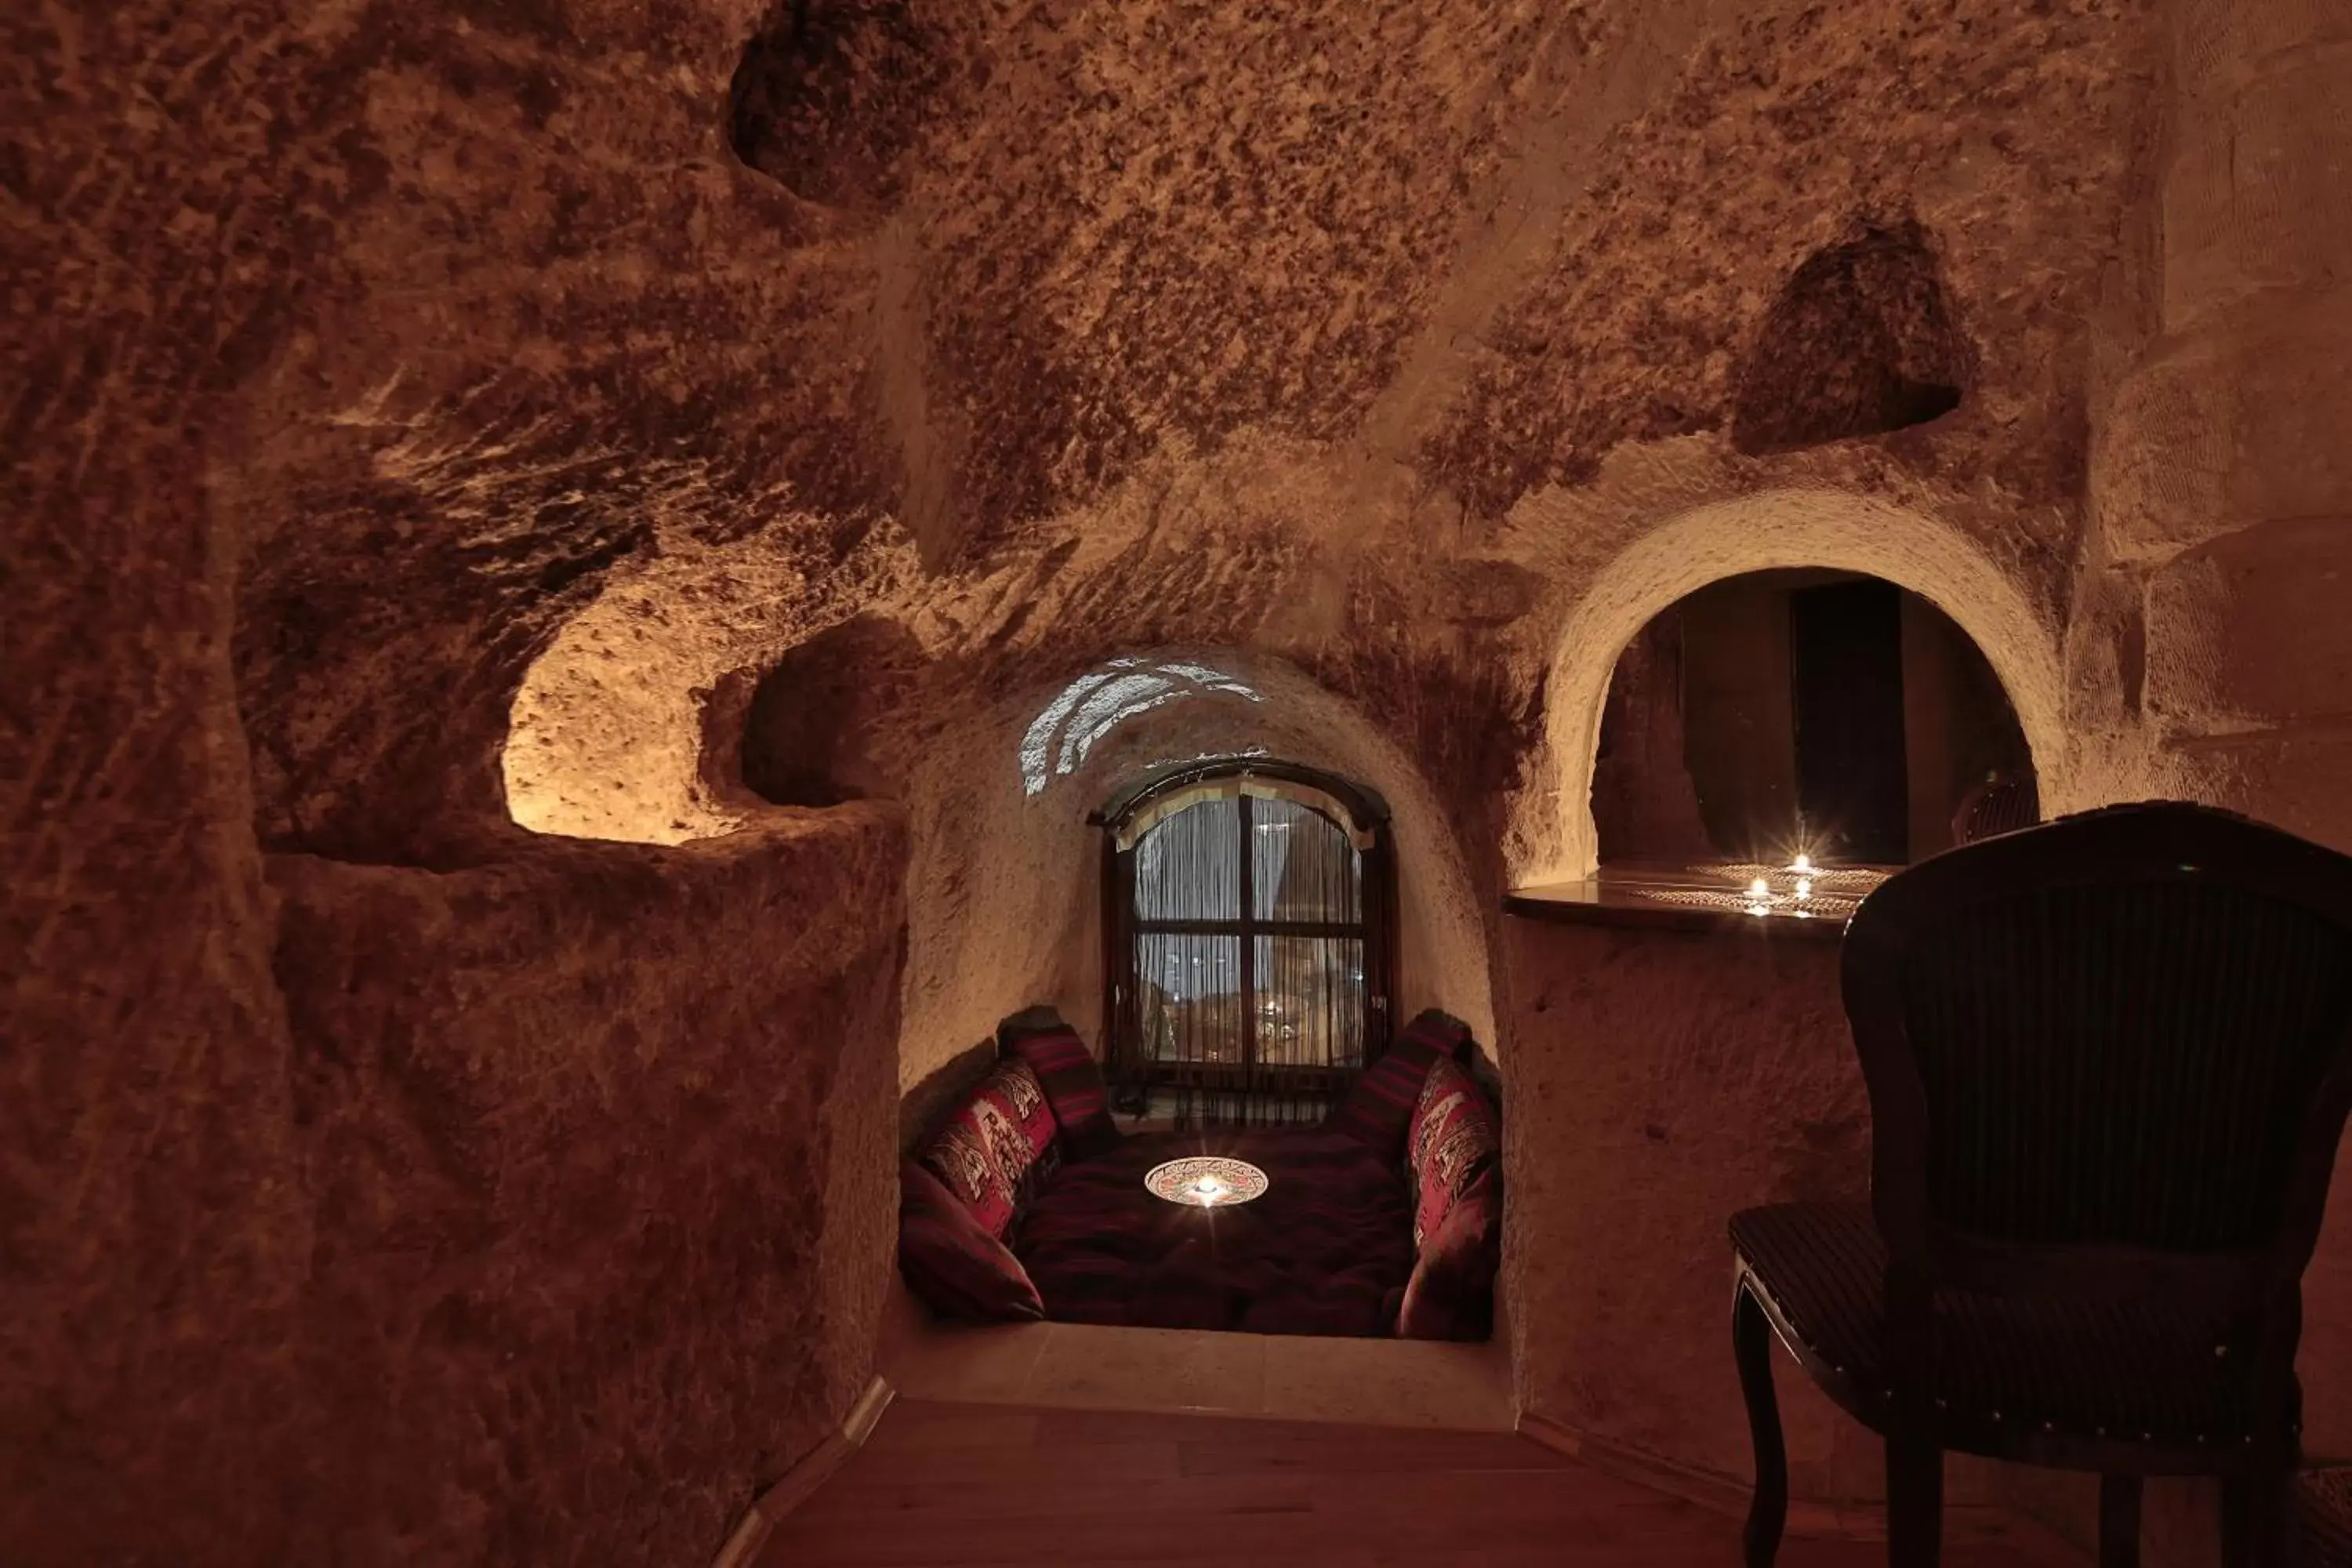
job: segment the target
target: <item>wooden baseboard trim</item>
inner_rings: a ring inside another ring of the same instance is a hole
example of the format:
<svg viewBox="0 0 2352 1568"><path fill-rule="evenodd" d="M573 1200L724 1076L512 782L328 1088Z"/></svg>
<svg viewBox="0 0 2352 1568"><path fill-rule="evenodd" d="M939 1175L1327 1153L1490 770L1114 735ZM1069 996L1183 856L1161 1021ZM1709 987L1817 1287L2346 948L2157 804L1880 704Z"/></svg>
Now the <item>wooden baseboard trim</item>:
<svg viewBox="0 0 2352 1568"><path fill-rule="evenodd" d="M866 1441L894 1396L894 1389L877 1374L871 1379L837 1429L795 1464L747 1509L714 1560L711 1568L749 1568L767 1542L777 1522L811 1496Z"/></svg>
<svg viewBox="0 0 2352 1568"><path fill-rule="evenodd" d="M1735 1477L1676 1461L1534 1414L1521 1413L1517 1430L1529 1439L1602 1472L1729 1517L1745 1520L1751 1499L1751 1485ZM1788 1533L1802 1537L1884 1542L1886 1531L1884 1504L1861 1501L1826 1502L1790 1499L1785 1526ZM1945 1539L1951 1542L1986 1542L2012 1539L2024 1525L2003 1510L1981 1505L1958 1505L1945 1509Z"/></svg>
<svg viewBox="0 0 2352 1568"><path fill-rule="evenodd" d="M844 1418L842 1433L854 1447L863 1445L895 1396L895 1388L878 1373L870 1379L866 1388Z"/></svg>

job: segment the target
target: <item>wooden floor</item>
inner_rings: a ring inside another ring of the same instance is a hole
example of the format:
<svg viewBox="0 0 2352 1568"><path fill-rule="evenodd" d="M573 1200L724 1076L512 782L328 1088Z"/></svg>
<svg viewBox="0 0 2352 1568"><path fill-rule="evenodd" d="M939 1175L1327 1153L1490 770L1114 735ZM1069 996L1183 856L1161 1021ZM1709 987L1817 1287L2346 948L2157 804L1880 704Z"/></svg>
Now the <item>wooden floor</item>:
<svg viewBox="0 0 2352 1568"><path fill-rule="evenodd" d="M833 1568L855 1564L938 1568L999 1563L1075 1568L1122 1563L1179 1568L1553 1568L1564 1564L1636 1568L1739 1563L1738 1522L1589 1469L1516 1435L902 1401L890 1407L866 1445L779 1527L759 1560L761 1568ZM1884 1543L1790 1539L1779 1559L1785 1568L1874 1568L1884 1563ZM2074 1568L2077 1558L2024 1551L2011 1542L1946 1551L1946 1568Z"/></svg>

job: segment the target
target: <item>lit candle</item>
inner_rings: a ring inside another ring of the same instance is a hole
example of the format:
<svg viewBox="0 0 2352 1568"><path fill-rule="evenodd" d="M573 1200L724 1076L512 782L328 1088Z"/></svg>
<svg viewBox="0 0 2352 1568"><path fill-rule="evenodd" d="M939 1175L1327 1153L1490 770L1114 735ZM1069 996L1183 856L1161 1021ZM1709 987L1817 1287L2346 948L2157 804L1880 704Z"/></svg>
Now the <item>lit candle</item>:
<svg viewBox="0 0 2352 1568"><path fill-rule="evenodd" d="M1810 878L1801 878L1796 881L1795 893L1796 899L1801 901L1809 899L1812 885Z"/></svg>
<svg viewBox="0 0 2352 1568"><path fill-rule="evenodd" d="M1769 899L1770 892L1769 882L1763 878L1758 878L1751 881L1747 891L1751 900L1761 900Z"/></svg>
<svg viewBox="0 0 2352 1568"><path fill-rule="evenodd" d="M1226 1190L1224 1184L1213 1175L1204 1175L1196 1181L1193 1190L1203 1205L1214 1205L1221 1199Z"/></svg>
<svg viewBox="0 0 2352 1568"><path fill-rule="evenodd" d="M1809 855L1801 852L1795 856L1789 869L1801 875L1810 874L1813 868Z"/></svg>

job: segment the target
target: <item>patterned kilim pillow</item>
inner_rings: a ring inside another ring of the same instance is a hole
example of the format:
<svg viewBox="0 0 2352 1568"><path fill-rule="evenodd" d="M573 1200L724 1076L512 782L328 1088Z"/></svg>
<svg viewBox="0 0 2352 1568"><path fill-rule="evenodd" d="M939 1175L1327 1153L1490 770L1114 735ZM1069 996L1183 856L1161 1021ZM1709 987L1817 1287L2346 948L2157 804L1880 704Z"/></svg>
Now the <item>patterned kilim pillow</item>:
<svg viewBox="0 0 2352 1568"><path fill-rule="evenodd" d="M1059 1024L1040 1027L1005 1026L999 1031L1003 1053L1026 1063L1042 1086L1071 1160L1089 1158L1118 1143L1120 1136L1109 1112L1106 1085L1098 1064L1076 1031Z"/></svg>
<svg viewBox="0 0 2352 1568"><path fill-rule="evenodd" d="M1415 1195L1414 1243L1417 1250L1440 1230L1454 1205L1500 1158L1499 1132L1492 1110L1472 1077L1449 1058L1442 1058L1431 1066L1408 1129L1407 1173Z"/></svg>
<svg viewBox="0 0 2352 1568"><path fill-rule="evenodd" d="M917 1161L932 1171L989 1235L1001 1240L1007 1233L1023 1200L1050 1173L1057 1161L1053 1114L1034 1074L1018 1059L1003 1061L949 1116L918 1152Z"/></svg>
<svg viewBox="0 0 2352 1568"><path fill-rule="evenodd" d="M982 1085L982 1093L992 1100L1003 1117L999 1126L1010 1125L1022 1134L1017 1145L1005 1139L1003 1158L1009 1175L1017 1188L1025 1189L1048 1177L1058 1162L1057 1127L1049 1098L1031 1066L1018 1059L1001 1061Z"/></svg>
<svg viewBox="0 0 2352 1568"><path fill-rule="evenodd" d="M1467 1026L1433 1008L1418 1016L1398 1037L1386 1052L1361 1075L1345 1100L1336 1107L1325 1124L1330 1130L1347 1132L1387 1160L1402 1160L1409 1124L1433 1063L1465 1053L1470 1045Z"/></svg>

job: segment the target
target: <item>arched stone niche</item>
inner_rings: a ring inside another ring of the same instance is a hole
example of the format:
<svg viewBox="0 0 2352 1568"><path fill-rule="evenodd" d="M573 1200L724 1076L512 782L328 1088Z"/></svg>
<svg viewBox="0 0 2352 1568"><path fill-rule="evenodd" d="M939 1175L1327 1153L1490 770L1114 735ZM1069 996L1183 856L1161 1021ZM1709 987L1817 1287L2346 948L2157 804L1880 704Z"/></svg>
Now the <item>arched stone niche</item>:
<svg viewBox="0 0 2352 1568"><path fill-rule="evenodd" d="M850 679L902 653L904 639L853 608L878 600L912 562L911 548L896 530L878 529L822 570L790 545L815 525L805 514L786 514L770 533L715 545L667 538L656 557L609 580L597 598L566 620L530 665L512 700L499 764L508 812L514 823L537 833L638 843L677 844L729 834L779 805L824 805L810 790L746 783L738 743L748 709L765 697ZM754 775L772 758L747 759ZM836 799L873 792L834 789Z"/></svg>
<svg viewBox="0 0 2352 1568"><path fill-rule="evenodd" d="M1827 567L1874 575L1918 594L1949 616L1983 652L2006 689L2031 749L2046 810L2071 810L2083 800L2065 741L2062 632L2057 613L1953 526L1885 501L1827 490L1781 490L1698 507L1669 518L1621 551L1591 577L1566 617L1546 679L1544 743L1512 808L1507 858L1515 883L1573 880L1590 875L1598 864L1598 846L1590 795L1601 713L1612 672L1622 651L1654 615L1711 582L1750 572L1786 567Z"/></svg>

